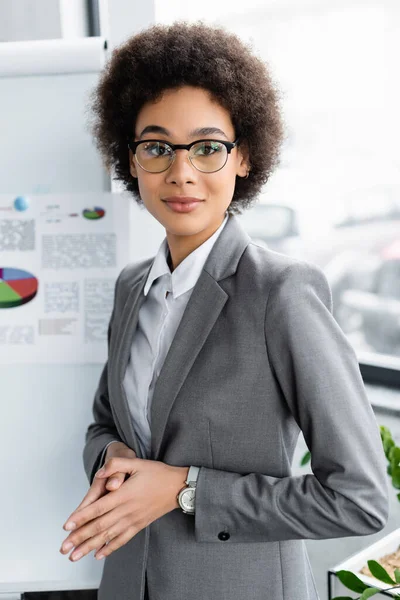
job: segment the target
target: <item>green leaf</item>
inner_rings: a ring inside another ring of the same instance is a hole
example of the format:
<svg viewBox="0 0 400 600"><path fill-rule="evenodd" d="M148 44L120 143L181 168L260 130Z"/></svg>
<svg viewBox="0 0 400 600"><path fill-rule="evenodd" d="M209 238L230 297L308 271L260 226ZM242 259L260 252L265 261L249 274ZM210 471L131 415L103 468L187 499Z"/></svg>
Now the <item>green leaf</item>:
<svg viewBox="0 0 400 600"><path fill-rule="evenodd" d="M397 583L400 583L400 569L396 568L395 570L394 568L394 575Z"/></svg>
<svg viewBox="0 0 400 600"><path fill-rule="evenodd" d="M400 493L396 495L398 496L397 497L400 503Z"/></svg>
<svg viewBox="0 0 400 600"><path fill-rule="evenodd" d="M382 591L383 590L381 590L377 588L371 588L366 590L365 590L360 597L360 599L358 600L366 600L371 597Z"/></svg>
<svg viewBox="0 0 400 600"><path fill-rule="evenodd" d="M391 452L390 457L391 462L394 467L398 466L400 463L400 447L396 447L398 446L394 447L393 447L390 452Z"/></svg>
<svg viewBox="0 0 400 600"><path fill-rule="evenodd" d="M301 461L301 466L305 465L306 464L310 461L311 455L311 454L308 450L304 455Z"/></svg>
<svg viewBox="0 0 400 600"><path fill-rule="evenodd" d="M390 475L391 477L392 473L392 467L390 463L387 467L387 471L388 475Z"/></svg>
<svg viewBox="0 0 400 600"><path fill-rule="evenodd" d="M391 472L392 480L392 484L395 488L400 489L400 467L396 466L398 467L392 468L392 474Z"/></svg>
<svg viewBox="0 0 400 600"><path fill-rule="evenodd" d="M384 451L387 457L388 457L389 452L392 447L396 445L395 444L392 438L385 438L384 442L383 443L384 447Z"/></svg>
<svg viewBox="0 0 400 600"><path fill-rule="evenodd" d="M350 571L344 570L339 570L336 574L340 581L349 589L355 592L361 593L369 587L360 580L355 574Z"/></svg>
<svg viewBox="0 0 400 600"><path fill-rule="evenodd" d="M368 560L367 563L372 575L381 581L391 584L392 583L396 584L396 581L393 580L381 564L374 560Z"/></svg>
<svg viewBox="0 0 400 600"><path fill-rule="evenodd" d="M388 438L391 438L392 436L390 431L387 427L381 426L380 428L380 432L382 441L383 441Z"/></svg>

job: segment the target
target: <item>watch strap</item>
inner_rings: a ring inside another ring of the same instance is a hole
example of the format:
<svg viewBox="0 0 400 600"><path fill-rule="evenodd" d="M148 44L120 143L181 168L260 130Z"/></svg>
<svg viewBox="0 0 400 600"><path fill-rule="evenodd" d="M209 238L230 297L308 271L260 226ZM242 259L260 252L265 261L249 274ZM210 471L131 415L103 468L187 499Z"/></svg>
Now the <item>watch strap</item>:
<svg viewBox="0 0 400 600"><path fill-rule="evenodd" d="M197 480L200 468L195 466L190 466L187 477L187 480L184 482L191 487L196 487Z"/></svg>

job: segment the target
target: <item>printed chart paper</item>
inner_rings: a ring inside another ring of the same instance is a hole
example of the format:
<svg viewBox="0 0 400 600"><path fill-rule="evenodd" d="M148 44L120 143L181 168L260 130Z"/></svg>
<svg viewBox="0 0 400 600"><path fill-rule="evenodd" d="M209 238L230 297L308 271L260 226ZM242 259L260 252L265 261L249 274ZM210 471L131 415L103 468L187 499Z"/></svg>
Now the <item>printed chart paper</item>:
<svg viewBox="0 0 400 600"><path fill-rule="evenodd" d="M18 196L0 194L0 363L104 363L107 357L107 332L113 305L115 281L121 270L129 261L129 228L132 199L118 193L49 194Z"/></svg>

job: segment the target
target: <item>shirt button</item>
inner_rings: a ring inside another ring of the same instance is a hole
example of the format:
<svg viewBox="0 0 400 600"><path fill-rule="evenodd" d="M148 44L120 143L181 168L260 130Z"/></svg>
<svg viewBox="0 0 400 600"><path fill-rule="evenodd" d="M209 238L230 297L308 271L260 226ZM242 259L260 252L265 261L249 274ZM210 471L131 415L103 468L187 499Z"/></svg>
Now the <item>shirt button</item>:
<svg viewBox="0 0 400 600"><path fill-rule="evenodd" d="M218 538L223 541L225 541L229 539L230 538L230 534L227 532L223 531L218 534Z"/></svg>

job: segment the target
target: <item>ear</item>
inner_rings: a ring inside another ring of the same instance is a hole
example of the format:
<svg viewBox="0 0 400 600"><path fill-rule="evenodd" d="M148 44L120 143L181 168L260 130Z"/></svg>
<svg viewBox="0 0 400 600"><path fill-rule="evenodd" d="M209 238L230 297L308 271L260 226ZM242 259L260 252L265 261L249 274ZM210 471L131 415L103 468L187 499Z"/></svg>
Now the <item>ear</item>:
<svg viewBox="0 0 400 600"><path fill-rule="evenodd" d="M246 177L251 168L249 157L249 147L247 141L243 140L240 144L238 148L237 175L241 177Z"/></svg>
<svg viewBox="0 0 400 600"><path fill-rule="evenodd" d="M136 178L138 177L137 173L137 169L135 161L134 156L131 150L129 148L129 156L130 174L133 175L131 176Z"/></svg>

